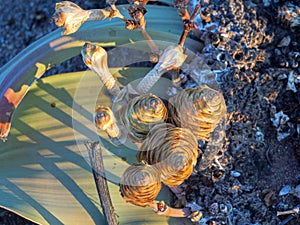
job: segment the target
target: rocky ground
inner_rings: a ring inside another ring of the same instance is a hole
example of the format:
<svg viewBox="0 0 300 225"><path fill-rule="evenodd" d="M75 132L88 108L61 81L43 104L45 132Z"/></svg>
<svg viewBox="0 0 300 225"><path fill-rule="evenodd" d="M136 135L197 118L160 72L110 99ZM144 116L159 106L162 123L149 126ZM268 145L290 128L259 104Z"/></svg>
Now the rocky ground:
<svg viewBox="0 0 300 225"><path fill-rule="evenodd" d="M300 206L300 65L300 1L261 0L243 1L239 0L221 1L202 0L201 19L195 21L200 31L199 40L204 43L204 49L198 54L216 73L227 104L228 114L226 124L226 142L222 150L224 156L220 161L225 170L212 167L203 173L199 173L192 176L186 182L188 202L203 212L203 218L198 224L236 224L240 225L253 224L286 224L293 225L300 224L300 215L293 214L277 216L277 212L289 210ZM1 54L0 67L28 45L56 28L54 24L50 22L54 6L54 1L43 1L33 0L29 2L16 0L11 2L5 1L0 5L0 21L1 25L0 36ZM51 73L83 70L87 68L82 64L81 57L74 57L53 70ZM32 224L7 211L0 210L0 224ZM73 1L83 8L101 8L100 1Z"/></svg>

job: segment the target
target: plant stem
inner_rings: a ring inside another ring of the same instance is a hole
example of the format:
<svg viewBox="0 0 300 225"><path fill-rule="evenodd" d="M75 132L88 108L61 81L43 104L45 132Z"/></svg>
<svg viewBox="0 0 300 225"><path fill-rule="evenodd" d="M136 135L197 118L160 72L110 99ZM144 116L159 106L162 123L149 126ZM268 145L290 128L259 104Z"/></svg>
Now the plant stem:
<svg viewBox="0 0 300 225"><path fill-rule="evenodd" d="M165 72L175 69L179 68L185 60L186 56L183 52L183 48L180 46L169 46L168 48L164 50L163 54L160 56L159 61L152 70L148 72L144 78L139 82L136 88L137 92L141 94L146 93L147 93L160 78Z"/></svg>
<svg viewBox="0 0 300 225"><path fill-rule="evenodd" d="M94 178L103 212L106 222L109 225L118 225L118 222L115 215L114 210L110 196L106 178L105 173L102 152L99 142L94 141L90 141L85 143L89 156L91 164L93 171Z"/></svg>
<svg viewBox="0 0 300 225"><path fill-rule="evenodd" d="M200 9L200 4L199 4L197 5L196 5L195 9L191 18L187 20L184 20L184 30L181 36L179 43L179 45L183 47L185 41L188 33L192 30L191 29L195 27L193 22Z"/></svg>
<svg viewBox="0 0 300 225"><path fill-rule="evenodd" d="M160 50L155 43L149 34L146 30L147 29L141 29L141 32L144 38L147 42L147 43L155 57L151 60L154 63L158 62L159 57L161 52Z"/></svg>

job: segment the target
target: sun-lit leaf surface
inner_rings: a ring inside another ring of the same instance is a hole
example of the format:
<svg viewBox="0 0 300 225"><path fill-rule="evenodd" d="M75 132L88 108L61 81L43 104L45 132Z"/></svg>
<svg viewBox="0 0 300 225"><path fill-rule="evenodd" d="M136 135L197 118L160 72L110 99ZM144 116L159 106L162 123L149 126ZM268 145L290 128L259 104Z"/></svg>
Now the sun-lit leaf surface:
<svg viewBox="0 0 300 225"><path fill-rule="evenodd" d="M16 108L22 99L13 105L5 96L6 92L9 88L18 92L24 84L29 86L47 70L53 66L79 54L82 46L87 41L101 43L102 46L117 46L128 43L131 43L143 40L142 34L138 31L131 31L125 30L123 21L114 18L112 21L101 21L87 22L74 34L67 36L61 36L62 29L58 29L35 42L22 51L5 65L0 69L0 138L5 139L9 131L10 126L10 122ZM177 44L183 28L182 22L173 7L149 5L147 9L149 12L146 17L147 21L147 29L153 40L168 41ZM198 49L202 46L197 41L187 40L186 47L190 49ZM127 14L128 5L122 5L119 8L122 13Z"/></svg>
<svg viewBox="0 0 300 225"><path fill-rule="evenodd" d="M104 219L95 186L91 169L83 151L80 146L81 141L98 138L96 131L92 123L92 112L87 109L95 104L87 93L78 96L78 88L86 87L91 92L93 87L101 87L102 85L98 78L94 73L87 71L44 78L33 85L16 112L9 140L5 143L0 143L0 205L16 212L30 219L42 224L104 224ZM189 224L187 219L172 219L156 216L150 208L142 208L125 203L119 193L119 188L117 184L123 171L135 160L135 151L124 146L117 148L112 145L104 134L99 134L102 136L101 141L104 147L103 155L110 192L117 218L121 225L126 224ZM123 69L112 69L111 71L123 85L145 74L150 68ZM105 96L105 91L100 91L98 103L111 104L109 96ZM158 200L164 199L168 201L171 193L165 188L159 196ZM72 117L78 108L85 120L75 121L79 118L74 116L72 124ZM76 98L73 106L73 99L76 92ZM75 137L73 129L75 123L75 129ZM87 89L82 89L84 93Z"/></svg>
<svg viewBox="0 0 300 225"><path fill-rule="evenodd" d="M56 30L35 42L21 52L1 69L0 84L0 99L6 96L14 98L9 102L12 106L7 117L14 115L11 133L6 143L0 143L0 206L4 207L42 224L104 224L104 220L90 167L87 161L86 153L82 147L85 140L98 138L95 129L91 123L94 106L89 91L94 91L89 87L99 88L99 81L96 75L90 72L82 72L51 77L35 82L49 68L79 54L82 45L87 41L97 42L104 46L117 46L128 43L135 43L135 49L145 50L146 46L137 42L144 39L139 31L126 31L122 21L114 19L110 22L104 21L90 22L83 25L78 32L69 36L61 36L62 29ZM186 224L188 220L166 218L157 216L148 208L140 208L132 205L126 204L119 194L117 183L126 167L135 160L136 151L131 149L130 142L127 147L117 148L112 145L104 133L100 133L103 146L104 160L111 195L118 219L121 224ZM148 32L154 40L166 41L176 44L179 39L183 26L181 21L173 7L153 6L148 5L147 9L152 12L146 15ZM149 69L115 69L111 70L123 86L133 80L146 74ZM110 100L105 91L101 91L101 98L97 99L97 104L111 104ZM199 42L187 40L186 47L193 49L201 48ZM157 199L169 200L169 192L165 189ZM78 96L77 88L79 83L88 88ZM26 94L33 82L34 84L24 99L19 97L19 93ZM128 6L124 5L119 7L126 15ZM16 98L10 93L18 93ZM74 125L81 128L73 130ZM114 56L118 53L111 50ZM76 101L72 102L76 94ZM131 48L129 44L125 47ZM5 104L3 109L7 110ZM14 111L18 105L18 110Z"/></svg>

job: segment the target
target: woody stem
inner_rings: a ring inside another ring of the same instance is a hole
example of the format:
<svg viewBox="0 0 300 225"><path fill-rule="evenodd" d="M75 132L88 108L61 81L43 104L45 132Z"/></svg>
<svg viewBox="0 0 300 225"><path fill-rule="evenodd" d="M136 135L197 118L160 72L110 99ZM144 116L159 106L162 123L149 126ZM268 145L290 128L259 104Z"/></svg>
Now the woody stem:
<svg viewBox="0 0 300 225"><path fill-rule="evenodd" d="M193 27L194 29L194 22L193 22L200 9L200 4L197 4L193 13L192 17L190 19L186 19L182 20L184 21L184 29L182 34L180 38L179 45L183 47L185 41L188 33L192 30ZM184 17L189 18L189 15L187 11L186 12L184 16Z"/></svg>

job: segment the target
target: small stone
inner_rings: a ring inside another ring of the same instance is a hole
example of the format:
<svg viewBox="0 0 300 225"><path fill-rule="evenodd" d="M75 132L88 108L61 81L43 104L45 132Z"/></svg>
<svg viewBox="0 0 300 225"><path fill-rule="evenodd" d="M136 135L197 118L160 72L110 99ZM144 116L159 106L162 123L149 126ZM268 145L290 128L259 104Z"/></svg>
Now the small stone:
<svg viewBox="0 0 300 225"><path fill-rule="evenodd" d="M266 189L268 190L263 190L264 197L263 200L266 206L269 207L273 205L275 197L275 192L271 190Z"/></svg>
<svg viewBox="0 0 300 225"><path fill-rule="evenodd" d="M256 141L260 142L263 141L264 141L264 135L259 127L256 127L256 131L257 129L256 134Z"/></svg>
<svg viewBox="0 0 300 225"><path fill-rule="evenodd" d="M289 74L288 78L288 82L287 85L286 90L292 90L295 94L297 91L297 89L295 85L295 80L296 76L292 70Z"/></svg>
<svg viewBox="0 0 300 225"><path fill-rule="evenodd" d="M281 52L280 49L276 48L274 51L275 54L279 56L283 54Z"/></svg>
<svg viewBox="0 0 300 225"><path fill-rule="evenodd" d="M278 76L278 80L283 80L288 78L287 74L281 74Z"/></svg>
<svg viewBox="0 0 300 225"><path fill-rule="evenodd" d="M263 0L263 3L264 7L269 7L270 5L270 1L268 0Z"/></svg>
<svg viewBox="0 0 300 225"><path fill-rule="evenodd" d="M241 176L241 173L237 171L231 171L230 174L232 177L237 178Z"/></svg>
<svg viewBox="0 0 300 225"><path fill-rule="evenodd" d="M276 118L271 118L272 123L273 121L273 126L277 128L280 127L281 124L286 123L290 119L287 115L282 112L284 111L281 111L279 112L274 115L275 117Z"/></svg>
<svg viewBox="0 0 300 225"><path fill-rule="evenodd" d="M221 212L227 215L229 215L231 213L232 209L232 205L229 203L225 204L221 203L219 207Z"/></svg>
<svg viewBox="0 0 300 225"><path fill-rule="evenodd" d="M287 36L283 38L277 46L278 47L285 47L289 45L291 40L290 36Z"/></svg>
<svg viewBox="0 0 300 225"><path fill-rule="evenodd" d="M283 196L289 194L290 193L292 189L290 185L288 185L284 186L281 190L280 189L279 196Z"/></svg>
<svg viewBox="0 0 300 225"><path fill-rule="evenodd" d="M211 204L209 208L209 212L213 215L214 215L218 214L219 210L219 205L216 201L215 203Z"/></svg>

